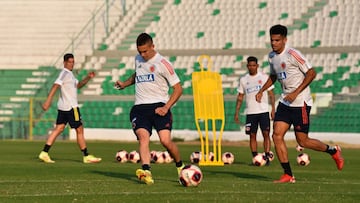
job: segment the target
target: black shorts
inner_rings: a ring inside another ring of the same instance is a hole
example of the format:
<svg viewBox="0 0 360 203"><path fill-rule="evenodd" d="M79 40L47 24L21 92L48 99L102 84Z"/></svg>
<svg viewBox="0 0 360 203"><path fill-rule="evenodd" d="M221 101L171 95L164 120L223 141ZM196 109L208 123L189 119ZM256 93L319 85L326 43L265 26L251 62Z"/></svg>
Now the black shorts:
<svg viewBox="0 0 360 203"><path fill-rule="evenodd" d="M246 119L245 132L246 134L257 133L258 127L259 124L262 131L270 131L270 121L269 114L267 111L266 113L254 114L252 114L246 115Z"/></svg>
<svg viewBox="0 0 360 203"><path fill-rule="evenodd" d="M65 124L69 123L70 127L76 129L82 125L81 116L80 110L78 106L77 108L74 108L69 111L66 111L58 110L57 121L56 119L56 124Z"/></svg>
<svg viewBox="0 0 360 203"><path fill-rule="evenodd" d="M162 116L155 114L155 109L159 107L161 107L165 105L164 103L156 103L152 104L146 104L134 105L131 110L130 115L130 121L132 124L133 131L135 132L137 129L142 128L146 129L150 134L151 136L152 132L153 127L158 131L165 129L171 130L172 128L172 114L170 110L168 111L166 115Z"/></svg>
<svg viewBox="0 0 360 203"><path fill-rule="evenodd" d="M288 123L289 125L293 125L295 133L296 132L301 132L308 133L309 131L310 123L310 119L309 115L310 115L311 106L308 106L304 101L304 106L302 107L293 107L287 106L279 102L279 104L276 111L274 121L282 121Z"/></svg>

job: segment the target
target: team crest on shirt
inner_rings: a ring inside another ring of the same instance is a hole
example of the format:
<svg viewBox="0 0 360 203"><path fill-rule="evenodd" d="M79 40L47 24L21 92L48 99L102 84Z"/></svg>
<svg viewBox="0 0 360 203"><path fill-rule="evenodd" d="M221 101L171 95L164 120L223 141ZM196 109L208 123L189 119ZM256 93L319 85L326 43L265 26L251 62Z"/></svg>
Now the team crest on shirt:
<svg viewBox="0 0 360 203"><path fill-rule="evenodd" d="M155 67L153 66L152 66L149 68L150 72L154 72L155 71Z"/></svg>
<svg viewBox="0 0 360 203"><path fill-rule="evenodd" d="M284 69L286 68L286 66L285 62L282 62L281 64L281 68Z"/></svg>
<svg viewBox="0 0 360 203"><path fill-rule="evenodd" d="M260 80L259 79L258 84L262 84L262 80Z"/></svg>

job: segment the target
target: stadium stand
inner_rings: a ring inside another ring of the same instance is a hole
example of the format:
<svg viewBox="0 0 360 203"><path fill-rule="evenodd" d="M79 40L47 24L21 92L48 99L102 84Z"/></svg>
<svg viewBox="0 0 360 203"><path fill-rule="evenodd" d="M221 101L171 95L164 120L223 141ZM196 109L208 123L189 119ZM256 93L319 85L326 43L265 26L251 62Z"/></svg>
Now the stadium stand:
<svg viewBox="0 0 360 203"><path fill-rule="evenodd" d="M201 54L209 54L214 62L214 69L222 75L226 114L226 123L225 130L238 130L239 126L232 122L238 78L246 72L245 62L248 55L258 56L262 71L268 72L267 54L269 50L268 30L271 25L279 23L289 26L289 43L301 50L312 63L318 74L311 86L315 98L327 97L334 100L325 105L317 104L314 109L312 131L323 132L360 132L358 115L360 70L360 52L359 17L360 5L357 0L306 0L302 1L250 0L228 0L224 1L208 0L193 1L189 0L128 0L122 1L110 0L108 29L104 29L104 18L101 12L105 10L104 1L97 0L61 1L30 0L20 4L9 0L5 0L0 3L4 12L0 12L0 22L7 26L1 26L0 40L4 47L0 52L0 69L8 69L1 72L1 83L9 84L9 88L0 90L2 96L0 112L1 126L9 131L1 130L3 137L7 137L10 131L18 128L9 121L16 115L20 118L28 116L18 113L19 106L26 109L30 98L44 96L52 82L55 68L59 66L62 54L67 51L74 51L77 60L78 78L83 77L88 70L96 70L97 76L88 86L79 92L84 99L81 103L83 116L88 128L129 128L128 114L134 89L130 88L120 92L112 87L115 80L127 78L133 71L133 57L136 53L135 39L140 32L147 32L153 36L156 48L172 62L183 83L184 95L173 109L175 120L174 129L195 129L192 113L192 98L191 73L200 69L196 58ZM36 117L40 122L35 122L34 135L44 135L51 129L55 113L51 111L44 113L37 109ZM84 33L75 40L76 46L71 46L71 38L78 33ZM279 94L280 88L277 82L275 93ZM96 29L91 29L91 22L95 23ZM334 120L341 120L341 123L334 124ZM21 71L8 70L17 67ZM346 103L340 98L347 97ZM16 23L11 24L9 18ZM182 113L189 112L189 116Z"/></svg>

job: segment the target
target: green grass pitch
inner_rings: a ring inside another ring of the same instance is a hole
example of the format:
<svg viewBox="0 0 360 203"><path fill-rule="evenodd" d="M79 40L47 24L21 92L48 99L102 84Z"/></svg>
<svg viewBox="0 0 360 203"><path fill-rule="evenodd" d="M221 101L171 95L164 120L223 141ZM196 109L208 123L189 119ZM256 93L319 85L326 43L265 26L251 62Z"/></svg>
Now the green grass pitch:
<svg viewBox="0 0 360 203"><path fill-rule="evenodd" d="M124 149L128 151L137 149L137 143L93 141L88 143L89 152L104 159L100 164L83 164L81 154L76 143L71 141L57 141L50 152L56 164L46 164L39 161L37 157L43 146L45 141L0 141L0 202L132 202L223 202L307 202L360 202L360 157L359 149L349 148L343 148L343 155L345 159L345 165L343 171L337 171L335 164L328 154L305 150L311 157L311 164L306 167L297 166L295 161L297 153L294 147L289 147L289 155L293 171L297 181L295 184L275 184L271 181L280 177L282 170L276 158L270 166L258 167L250 166L250 152L248 146L223 146L223 152L230 151L235 155L235 163L231 165L219 166L202 166L203 180L199 186L186 188L180 185L177 180L177 173L174 164L152 164L152 170L155 184L150 186L140 183L135 176L135 171L141 165L129 163L121 164L115 161L115 154L117 150ZM199 150L199 145L179 143L179 147L185 163L190 163L189 158L191 152ZM156 143L151 143L151 150L165 150L162 146Z"/></svg>

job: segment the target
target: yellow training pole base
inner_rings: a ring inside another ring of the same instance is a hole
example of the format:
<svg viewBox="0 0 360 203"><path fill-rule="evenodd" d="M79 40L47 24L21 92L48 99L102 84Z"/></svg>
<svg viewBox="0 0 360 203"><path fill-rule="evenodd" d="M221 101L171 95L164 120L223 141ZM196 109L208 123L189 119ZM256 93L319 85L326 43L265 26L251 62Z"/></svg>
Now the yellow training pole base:
<svg viewBox="0 0 360 203"><path fill-rule="evenodd" d="M224 163L221 161L200 161L199 164L199 166L224 166Z"/></svg>

